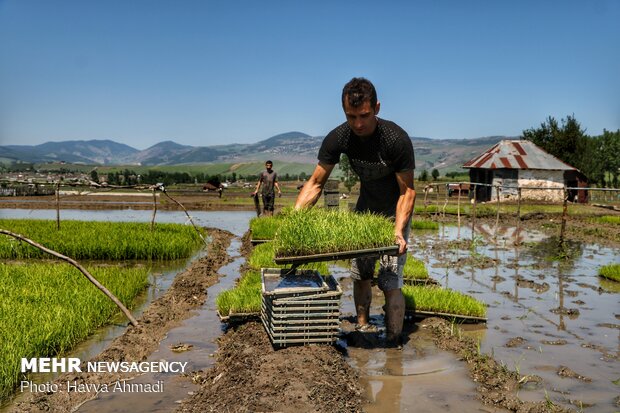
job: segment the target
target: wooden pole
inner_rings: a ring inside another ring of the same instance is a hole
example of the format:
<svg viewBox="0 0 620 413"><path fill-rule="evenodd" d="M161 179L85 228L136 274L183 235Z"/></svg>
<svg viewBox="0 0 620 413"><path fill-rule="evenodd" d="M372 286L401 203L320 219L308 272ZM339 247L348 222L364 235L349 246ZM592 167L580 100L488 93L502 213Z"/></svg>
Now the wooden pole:
<svg viewBox="0 0 620 413"><path fill-rule="evenodd" d="M56 197L56 216L57 230L60 230L60 198L59 194L60 182L59 180L56 184L55 199Z"/></svg>
<svg viewBox="0 0 620 413"><path fill-rule="evenodd" d="M457 201L457 240L460 240L460 231L461 223L460 206L461 192L462 188L462 184L460 183L459 182Z"/></svg>
<svg viewBox="0 0 620 413"><path fill-rule="evenodd" d="M424 188L424 214L427 215L427 209L428 201L427 203L428 191L428 186L427 184Z"/></svg>
<svg viewBox="0 0 620 413"><path fill-rule="evenodd" d="M472 230L472 242L474 241L475 233L476 210L476 206L477 200L476 201L477 196L476 189L476 184L473 184L473 197L472 218L472 222L471 226Z"/></svg>
<svg viewBox="0 0 620 413"><path fill-rule="evenodd" d="M155 218L157 210L157 201L156 192L155 188L152 189L153 201L153 210L151 222L151 231L153 231L154 230Z"/></svg>
<svg viewBox="0 0 620 413"><path fill-rule="evenodd" d="M565 231L566 227L567 215L568 203L567 205L568 197L568 192L565 188L563 192L564 197L563 204L563 209L561 226L560 239L559 238L560 247L564 242Z"/></svg>
<svg viewBox="0 0 620 413"><path fill-rule="evenodd" d="M496 187L497 203L496 220L495 224L494 237L495 241L497 239L497 235L499 227L500 207L500 185L497 185Z"/></svg>
<svg viewBox="0 0 620 413"><path fill-rule="evenodd" d="M521 217L520 213L521 207L521 187L517 187L517 226L516 231L515 242L514 242L516 246L520 245L520 239L521 221Z"/></svg>
<svg viewBox="0 0 620 413"><path fill-rule="evenodd" d="M439 192L439 185L434 185L434 186L436 193L436 207L435 218L437 218L438 217L440 213L439 208L440 201Z"/></svg>
<svg viewBox="0 0 620 413"><path fill-rule="evenodd" d="M442 211L442 216L445 220L446 209L448 202L448 191L446 187L445 196L445 200Z"/></svg>
<svg viewBox="0 0 620 413"><path fill-rule="evenodd" d="M189 214L186 209L180 202L173 198L164 190L163 193L170 199L182 208L189 220L201 239L202 239L206 246L207 245L208 245L207 241L204 238L195 224L193 220Z"/></svg>
<svg viewBox="0 0 620 413"><path fill-rule="evenodd" d="M126 307L104 286L97 281L87 270L74 260L66 256L45 247L19 234L14 233L0 228L0 234L4 234L23 241L45 252L69 263L81 271L86 278L115 303L120 310L125 314L130 321L131 324L137 327L138 323Z"/></svg>

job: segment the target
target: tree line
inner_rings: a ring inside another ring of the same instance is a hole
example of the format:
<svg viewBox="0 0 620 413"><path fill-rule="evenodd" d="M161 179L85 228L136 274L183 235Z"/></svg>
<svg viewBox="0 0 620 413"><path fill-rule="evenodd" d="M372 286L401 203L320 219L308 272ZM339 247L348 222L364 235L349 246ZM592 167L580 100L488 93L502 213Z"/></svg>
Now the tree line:
<svg viewBox="0 0 620 413"><path fill-rule="evenodd" d="M620 164L620 129L614 132L604 130L602 135L594 136L587 135L585 130L573 115L559 121L550 116L537 128L531 128L523 131L522 138L529 140L550 154L581 171L588 179L590 185L618 188L620 184L619 180Z"/></svg>

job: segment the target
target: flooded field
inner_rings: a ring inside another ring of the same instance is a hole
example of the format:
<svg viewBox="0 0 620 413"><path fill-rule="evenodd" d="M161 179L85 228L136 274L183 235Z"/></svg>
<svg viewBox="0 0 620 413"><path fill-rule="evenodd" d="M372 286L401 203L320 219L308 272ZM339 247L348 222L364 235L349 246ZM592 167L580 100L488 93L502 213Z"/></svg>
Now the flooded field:
<svg viewBox="0 0 620 413"><path fill-rule="evenodd" d="M618 384L620 377L620 286L597 276L599 266L620 261L620 252L615 248L568 242L566 248L557 249L557 241L536 230L518 231L509 227L500 229L495 240L493 227L481 225L472 238L471 227L442 226L439 231L413 231L409 247L412 254L426 263L430 276L443 286L467 293L488 304L487 324L460 325L463 333L478 340L480 352L489 354L509 369L530 377L517 394L522 400L547 401L587 412L607 412L617 410ZM401 411L504 411L483 405L476 399L476 387L463 363L453 353L442 351L435 346L429 333L421 327L425 321L409 321L407 325L408 341L402 350L359 345L341 340L350 365L359 371L369 404L364 407L367 412ZM213 363L210 355L217 351L216 338L222 334L222 325L215 313L214 300L219 291L232 285L244 260L240 255L240 238L247 229L252 212L191 212L198 225L215 227L231 231L237 238L227 251L234 261L222 268L220 283L209 288L207 303L170 333L148 360L166 359L188 361L193 370L209 368ZM115 412L130 404L132 412L170 411L196 387L191 381L170 375L145 376L136 379L145 383L165 378L168 387L162 397L122 394L102 396L82 405L78 411ZM94 211L62 210L62 219L125 221L150 221L151 211ZM345 290L341 304L344 331L351 327L346 318L354 314L348 269L341 265L331 265L330 269ZM55 210L24 210L0 209L0 217L55 219ZM93 354L100 350L111 337L105 333L76 350ZM382 324L382 295L374 288L372 315L376 324ZM186 222L187 218L182 212L157 212L157 222ZM170 347L180 343L191 345L191 350L181 353L171 352ZM165 276L156 288L165 291ZM515 246L517 238L522 245Z"/></svg>

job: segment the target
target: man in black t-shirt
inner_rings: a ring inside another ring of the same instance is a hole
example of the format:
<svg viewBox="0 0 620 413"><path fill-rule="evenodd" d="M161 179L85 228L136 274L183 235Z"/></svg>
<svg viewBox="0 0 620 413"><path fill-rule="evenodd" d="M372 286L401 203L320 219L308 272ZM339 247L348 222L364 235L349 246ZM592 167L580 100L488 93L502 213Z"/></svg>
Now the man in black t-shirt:
<svg viewBox="0 0 620 413"><path fill-rule="evenodd" d="M277 189L280 196L281 196L281 190L278 181L276 172L272 169L274 164L269 159L265 164L265 170L260 173L256 188L252 195L252 196L256 197L262 184L262 189L261 193L263 202L263 213L268 216L273 215L275 198L275 189Z"/></svg>
<svg viewBox="0 0 620 413"><path fill-rule="evenodd" d="M297 209L314 205L320 196L323 187L342 153L346 154L354 171L358 174L361 184L360 194L355 211L368 211L394 218L394 239L399 246L399 257L384 256L380 258L379 287L384 293L386 301L386 337L389 344L400 343L404 317L405 303L401 289L403 284L402 271L406 258L407 242L416 193L413 184L413 171L415 167L414 151L408 134L395 123L377 117L380 108L375 89L371 82L363 78L354 78L343 87L342 104L347 121L331 131L324 139L318 155L318 165L299 195L295 205ZM367 331L373 328L369 323L369 311L372 297L371 284L377 258L361 258L353 260L351 274L354 281L354 298L357 315L357 330Z"/></svg>

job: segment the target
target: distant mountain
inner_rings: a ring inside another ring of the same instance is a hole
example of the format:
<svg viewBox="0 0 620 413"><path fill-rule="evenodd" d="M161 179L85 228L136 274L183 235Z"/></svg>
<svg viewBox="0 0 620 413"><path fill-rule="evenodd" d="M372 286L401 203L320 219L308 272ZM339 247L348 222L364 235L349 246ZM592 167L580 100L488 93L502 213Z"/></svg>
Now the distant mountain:
<svg viewBox="0 0 620 413"><path fill-rule="evenodd" d="M200 147L181 145L172 141L161 142L144 150L140 150L109 140L104 140L49 142L34 146L16 145L0 146L0 158L33 163L58 162L110 165L165 165L211 163L223 162L238 163L252 161L276 160L314 164L322 141L324 137L314 137L301 132L287 132L253 144L235 144ZM511 139L504 136L492 136L473 139L460 140L454 139L436 139L417 137L411 137L415 152L417 170L438 168L442 173L460 169L461 165L503 139Z"/></svg>
<svg viewBox="0 0 620 413"><path fill-rule="evenodd" d="M127 145L108 140L76 140L72 141L50 142L34 146L14 145L0 147L0 156L28 162L39 162L62 161L70 163L107 164L115 164L121 159L128 159L138 153L138 150Z"/></svg>

